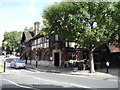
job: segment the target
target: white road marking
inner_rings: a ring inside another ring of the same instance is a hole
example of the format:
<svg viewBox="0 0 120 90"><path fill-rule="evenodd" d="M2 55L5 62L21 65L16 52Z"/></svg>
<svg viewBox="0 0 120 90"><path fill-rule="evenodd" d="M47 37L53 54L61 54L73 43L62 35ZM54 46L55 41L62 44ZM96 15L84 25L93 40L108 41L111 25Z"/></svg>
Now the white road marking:
<svg viewBox="0 0 120 90"><path fill-rule="evenodd" d="M65 82L59 81L50 80L46 79L43 79L33 76L24 75L22 74L23 75L17 74L16 75L22 76L36 78L34 79L41 80L50 82L57 83L62 83L64 85L65 84L74 86L82 88L90 88L92 87L83 86L85 85L80 85L72 83Z"/></svg>
<svg viewBox="0 0 120 90"><path fill-rule="evenodd" d="M53 81L55 80L50 81L52 80L42 79L37 77L33 77L36 79L46 81L55 83L59 83L66 84L78 87L83 88L91 88L86 86L80 85L79 85L71 83L59 81Z"/></svg>
<svg viewBox="0 0 120 90"><path fill-rule="evenodd" d="M51 73L54 74L64 76L68 76L73 77L71 76L77 77L86 78L87 77L87 79L91 79L94 80L92 79L97 80L104 80L104 78L99 79L99 78L90 77L86 76L80 75L75 75L65 74L61 73L63 74L58 73L60 74L56 73ZM25 70L20 70L22 71L32 73L47 73L45 72L33 72ZM114 82L118 81L117 77L116 79L107 79L110 81L114 81ZM16 70L15 69L15 73L20 73L20 71Z"/></svg>
<svg viewBox="0 0 120 90"><path fill-rule="evenodd" d="M82 75L57 74L57 73L52 73L52 74L61 75L61 76L70 76L71 77L74 76L74 77L81 77L81 78L86 78L87 77L87 79L94 79L94 80L103 80L103 78L100 79L96 77L95 79L94 77L84 76ZM108 79L109 81L115 81L115 82L118 81L118 78L116 77L116 79L113 80L112 78L111 79ZM112 79L112 80L111 80Z"/></svg>
<svg viewBox="0 0 120 90"><path fill-rule="evenodd" d="M4 79L0 78L2 80L7 81L19 87L26 88L31 88L32 90L32 87L31 87L20 85L10 80L6 79Z"/></svg>
<svg viewBox="0 0 120 90"><path fill-rule="evenodd" d="M70 75L70 74L65 74L65 73L62 73L62 74L60 73L58 74L58 73L51 73L51 74L61 75L61 76L70 76L71 77L74 76L74 77L81 77L81 78L86 78L87 77L87 79L92 79L92 80L104 80L105 78L101 78L100 79L96 77L95 79L94 77L84 76L83 75ZM46 72L41 72L36 70L36 69L35 72L32 72L27 70L21 70L19 71L19 70L12 70L11 72L13 72L13 73L21 73L21 71L23 72L27 72L27 73L46 73ZM108 81L113 81L113 82L117 82L118 80L117 78L113 79L112 78L111 79L108 79ZM37 72L36 72L37 71ZM103 76L102 76L103 77ZM106 77L107 78L107 77Z"/></svg>

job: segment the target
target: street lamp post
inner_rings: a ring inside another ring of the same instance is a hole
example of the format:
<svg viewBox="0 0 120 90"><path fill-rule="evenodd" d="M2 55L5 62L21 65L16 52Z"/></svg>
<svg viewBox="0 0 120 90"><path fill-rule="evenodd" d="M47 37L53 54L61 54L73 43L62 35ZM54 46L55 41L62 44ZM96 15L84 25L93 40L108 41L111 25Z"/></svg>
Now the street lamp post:
<svg viewBox="0 0 120 90"><path fill-rule="evenodd" d="M6 50L7 46L6 48L7 42L5 42L7 41L3 42L5 47L4 46L5 50L5 57L6 55ZM5 73L6 64L6 60L4 60L4 71Z"/></svg>
<svg viewBox="0 0 120 90"><path fill-rule="evenodd" d="M36 48L36 67L37 69L38 61L38 48Z"/></svg>
<svg viewBox="0 0 120 90"><path fill-rule="evenodd" d="M2 43L4 43L4 45L5 55L6 57L6 50L7 46L6 48L7 42L6 41Z"/></svg>
<svg viewBox="0 0 120 90"><path fill-rule="evenodd" d="M5 71L6 65L6 61L4 59L4 73Z"/></svg>

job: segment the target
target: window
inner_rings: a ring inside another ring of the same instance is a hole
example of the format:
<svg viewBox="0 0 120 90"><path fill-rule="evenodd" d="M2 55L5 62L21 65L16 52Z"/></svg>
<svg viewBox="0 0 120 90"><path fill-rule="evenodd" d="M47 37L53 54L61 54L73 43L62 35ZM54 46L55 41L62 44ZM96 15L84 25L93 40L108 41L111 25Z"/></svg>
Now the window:
<svg viewBox="0 0 120 90"><path fill-rule="evenodd" d="M43 44L40 44L40 47L43 48Z"/></svg>
<svg viewBox="0 0 120 90"><path fill-rule="evenodd" d="M37 44L37 40L35 40L35 46Z"/></svg>
<svg viewBox="0 0 120 90"><path fill-rule="evenodd" d="M35 48L38 48L38 45L36 45Z"/></svg>
<svg viewBox="0 0 120 90"><path fill-rule="evenodd" d="M38 40L36 38L36 44L38 44Z"/></svg>
<svg viewBox="0 0 120 90"><path fill-rule="evenodd" d="M46 43L44 43L44 48L46 48Z"/></svg>
<svg viewBox="0 0 120 90"><path fill-rule="evenodd" d="M41 37L41 43L43 43L43 37Z"/></svg>
<svg viewBox="0 0 120 90"><path fill-rule="evenodd" d="M49 47L49 42L47 42L47 47Z"/></svg>
<svg viewBox="0 0 120 90"><path fill-rule="evenodd" d="M32 41L32 45L35 45L35 41L36 40Z"/></svg>
<svg viewBox="0 0 120 90"><path fill-rule="evenodd" d="M32 51L34 48L34 46L32 46Z"/></svg>
<svg viewBox="0 0 120 90"><path fill-rule="evenodd" d="M69 47L75 47L75 43L73 42L69 42Z"/></svg>
<svg viewBox="0 0 120 90"><path fill-rule="evenodd" d="M49 42L49 39L46 39L47 42Z"/></svg>
<svg viewBox="0 0 120 90"><path fill-rule="evenodd" d="M40 42L40 37L38 40L38 45Z"/></svg>
<svg viewBox="0 0 120 90"><path fill-rule="evenodd" d="M68 42L66 42L65 45L65 47L68 47Z"/></svg>
<svg viewBox="0 0 120 90"><path fill-rule="evenodd" d="M56 33L55 37L55 41L58 41L58 35Z"/></svg>
<svg viewBox="0 0 120 90"><path fill-rule="evenodd" d="M75 60L76 58L74 53L69 53L69 60Z"/></svg>
<svg viewBox="0 0 120 90"><path fill-rule="evenodd" d="M34 41L32 41L32 45L34 45Z"/></svg>
<svg viewBox="0 0 120 90"><path fill-rule="evenodd" d="M36 46L32 46L32 50L36 48Z"/></svg>
<svg viewBox="0 0 120 90"><path fill-rule="evenodd" d="M41 48L44 48L43 45L44 44L41 44Z"/></svg>
<svg viewBox="0 0 120 90"><path fill-rule="evenodd" d="M44 43L45 42L45 38L43 36L42 38L42 43Z"/></svg>
<svg viewBox="0 0 120 90"><path fill-rule="evenodd" d="M38 48L40 48L40 44L39 43Z"/></svg>
<svg viewBox="0 0 120 90"><path fill-rule="evenodd" d="M45 36L44 38L44 42L46 42L47 41Z"/></svg>

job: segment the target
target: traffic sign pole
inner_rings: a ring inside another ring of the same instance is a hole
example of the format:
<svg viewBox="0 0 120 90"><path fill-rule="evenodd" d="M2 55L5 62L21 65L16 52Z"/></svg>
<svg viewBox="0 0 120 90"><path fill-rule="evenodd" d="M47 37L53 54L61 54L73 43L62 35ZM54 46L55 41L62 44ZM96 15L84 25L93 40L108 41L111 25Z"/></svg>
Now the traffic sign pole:
<svg viewBox="0 0 120 90"><path fill-rule="evenodd" d="M5 71L5 70L6 66L5 68L6 64L4 60L4 73Z"/></svg>

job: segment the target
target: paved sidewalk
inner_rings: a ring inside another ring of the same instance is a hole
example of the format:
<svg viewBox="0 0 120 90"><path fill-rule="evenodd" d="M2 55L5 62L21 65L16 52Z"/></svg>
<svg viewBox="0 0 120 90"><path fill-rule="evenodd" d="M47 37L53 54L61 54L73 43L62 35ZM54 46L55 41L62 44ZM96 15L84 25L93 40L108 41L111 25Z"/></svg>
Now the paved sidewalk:
<svg viewBox="0 0 120 90"><path fill-rule="evenodd" d="M118 70L114 69L116 70L112 70L109 72L113 71L112 72L114 71L114 75L113 73L109 73L107 74L105 73L105 69L98 70L94 73L89 73L89 70L78 70L74 68L69 68L55 67L49 67L51 66L47 67L43 66L38 66L36 69L35 65L33 65L27 64L27 67L30 68L31 68L31 71L33 69L38 71L45 72L60 73L74 75L94 75L99 76L103 75L112 76L118 76ZM29 70L30 70L30 69L29 68Z"/></svg>
<svg viewBox="0 0 120 90"><path fill-rule="evenodd" d="M115 75L115 76L119 76L120 78L120 70L117 68L110 68L108 72L108 74ZM95 71L99 72L106 73L106 68L97 70Z"/></svg>

